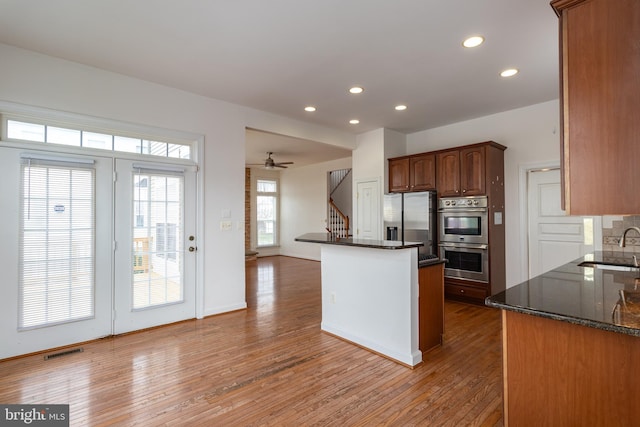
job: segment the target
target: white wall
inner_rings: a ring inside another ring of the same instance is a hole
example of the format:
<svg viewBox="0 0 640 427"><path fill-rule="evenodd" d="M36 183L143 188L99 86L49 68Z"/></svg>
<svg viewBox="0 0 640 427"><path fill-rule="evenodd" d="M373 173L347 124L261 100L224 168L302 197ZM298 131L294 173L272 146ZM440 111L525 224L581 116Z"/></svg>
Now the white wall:
<svg viewBox="0 0 640 427"><path fill-rule="evenodd" d="M526 271L521 271L520 267L527 254L522 251L521 239L520 224L526 213L520 210L519 168L531 164L559 164L560 155L559 124L559 102L556 100L547 102L429 130L407 135L407 154L412 154L474 143L491 140L508 147L505 153L505 178L506 274L507 288L527 279Z"/></svg>
<svg viewBox="0 0 640 427"><path fill-rule="evenodd" d="M325 232L328 194L327 196L327 172L332 170L352 168L351 158L346 158L297 168L288 169L280 172L280 186L281 190L280 213L281 228L280 239L280 254L285 255L316 260L320 260L320 245L302 242L295 242L295 238L303 234L313 232Z"/></svg>
<svg viewBox="0 0 640 427"><path fill-rule="evenodd" d="M388 193L389 172L388 169L388 163L387 159L402 156L406 153L407 145L407 136L398 132L389 129L385 129L384 138L384 147L383 160L384 174L382 182L383 190L382 188L383 195Z"/></svg>
<svg viewBox="0 0 640 427"><path fill-rule="evenodd" d="M358 201L356 197L358 182L378 180L379 184L379 193L378 198L380 211L378 237L383 239L382 206L383 195L388 192L388 158L404 155L406 150L406 135L389 129L381 128L358 135L356 139L356 149L352 151L354 194L353 204L354 210L352 230L356 230L362 226L358 222Z"/></svg>
<svg viewBox="0 0 640 427"><path fill-rule="evenodd" d="M251 127L342 146L350 149L355 146L355 138L351 135L320 126L305 123L246 108L118 74L0 44L0 100L126 122L205 135L204 158L199 160L202 167L204 199L202 239L197 243L203 260L200 266L203 270L204 295L200 302L202 312L207 315L245 307L244 227L235 227L230 231L220 231L219 223L225 211L230 211L233 224L244 224L244 177L245 127Z"/></svg>
<svg viewBox="0 0 640 427"><path fill-rule="evenodd" d="M374 178L379 178L383 184L382 192L386 193L388 189L388 174L387 159L400 156L406 154L406 135L389 129L382 128L357 135L356 140L356 147L352 154L353 160L353 172L354 180L366 180Z"/></svg>

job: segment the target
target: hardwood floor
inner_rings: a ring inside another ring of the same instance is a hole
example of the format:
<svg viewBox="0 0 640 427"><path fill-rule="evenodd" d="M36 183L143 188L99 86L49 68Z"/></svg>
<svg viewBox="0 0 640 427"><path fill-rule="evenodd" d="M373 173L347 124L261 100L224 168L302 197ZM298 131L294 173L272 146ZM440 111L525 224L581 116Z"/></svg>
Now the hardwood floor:
<svg viewBox="0 0 640 427"><path fill-rule="evenodd" d="M45 360L42 354L0 362L0 403L70 404L71 426L139 425L144 426L243 426L258 425L303 426L311 425L484 426L502 426L501 335L499 310L448 301L445 308L445 344L428 353L424 364L412 370L320 331L320 262L285 257L267 257L247 264L247 298L249 309L85 344L83 352Z"/></svg>

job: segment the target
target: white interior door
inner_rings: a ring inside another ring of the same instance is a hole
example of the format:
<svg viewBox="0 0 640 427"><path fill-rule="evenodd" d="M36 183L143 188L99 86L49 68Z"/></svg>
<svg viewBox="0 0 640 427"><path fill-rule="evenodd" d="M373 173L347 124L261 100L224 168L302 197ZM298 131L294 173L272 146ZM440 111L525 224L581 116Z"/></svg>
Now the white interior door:
<svg viewBox="0 0 640 427"><path fill-rule="evenodd" d="M0 193L0 208L3 225L0 229L0 263L2 294L0 301L0 359L94 339L111 334L112 280L112 159L108 158L54 154L14 148L0 147L0 180L3 184Z"/></svg>
<svg viewBox="0 0 640 427"><path fill-rule="evenodd" d="M561 207L560 169L528 171L528 192L529 278L534 277L575 259L596 249L597 235L599 237L600 217L567 216Z"/></svg>
<svg viewBox="0 0 640 427"><path fill-rule="evenodd" d="M117 159L116 165L115 237L116 241L115 262L115 288L114 333L118 334L188 319L195 317L196 215L196 173L189 168Z"/></svg>
<svg viewBox="0 0 640 427"><path fill-rule="evenodd" d="M381 211L379 183L377 180L372 180L368 181L361 181L357 182L357 191L356 195L357 199L356 205L357 211L357 220L355 237L362 239L380 239L380 229L381 231L380 214Z"/></svg>

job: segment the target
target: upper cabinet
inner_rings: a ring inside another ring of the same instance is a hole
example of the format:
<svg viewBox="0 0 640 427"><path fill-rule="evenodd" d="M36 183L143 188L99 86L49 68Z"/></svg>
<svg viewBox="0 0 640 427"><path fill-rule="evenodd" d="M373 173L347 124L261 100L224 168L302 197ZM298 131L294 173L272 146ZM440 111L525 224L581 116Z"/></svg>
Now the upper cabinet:
<svg viewBox="0 0 640 427"><path fill-rule="evenodd" d="M438 152L437 159L438 175L436 188L438 189L438 195L442 197L445 196L460 196L460 159L459 150L451 150L439 153Z"/></svg>
<svg viewBox="0 0 640 427"><path fill-rule="evenodd" d="M438 192L441 197L485 195L485 176L486 172L485 161L485 146L474 146L468 148L458 149L442 152L438 154L438 177L437 186Z"/></svg>
<svg viewBox="0 0 640 427"><path fill-rule="evenodd" d="M491 141L438 152L437 157L437 186L438 196L445 197L491 195L496 185L503 187L504 151L506 147Z"/></svg>
<svg viewBox="0 0 640 427"><path fill-rule="evenodd" d="M415 155L410 157L410 187L411 191L421 191L436 190L436 162L434 154L422 154L420 155Z"/></svg>
<svg viewBox="0 0 640 427"><path fill-rule="evenodd" d="M480 143L444 150L424 153L389 159L389 192L400 192L437 190L439 197L489 195L496 186L502 187L504 156L505 147L492 141Z"/></svg>
<svg viewBox="0 0 640 427"><path fill-rule="evenodd" d="M560 18L560 50L562 146L561 152L563 171L564 209L571 215L640 214L640 198L637 194L636 185L640 177L640 122L637 118L640 110L640 0L555 0L550 3Z"/></svg>
<svg viewBox="0 0 640 427"><path fill-rule="evenodd" d="M389 159L388 163L389 181L389 192L405 192L410 190L409 182L409 173L410 163L408 157L403 157L401 158Z"/></svg>
<svg viewBox="0 0 640 427"><path fill-rule="evenodd" d="M421 155L407 156L399 158L389 159L389 192L395 192L422 191L434 190L436 188L435 159L435 155L431 154L419 154Z"/></svg>

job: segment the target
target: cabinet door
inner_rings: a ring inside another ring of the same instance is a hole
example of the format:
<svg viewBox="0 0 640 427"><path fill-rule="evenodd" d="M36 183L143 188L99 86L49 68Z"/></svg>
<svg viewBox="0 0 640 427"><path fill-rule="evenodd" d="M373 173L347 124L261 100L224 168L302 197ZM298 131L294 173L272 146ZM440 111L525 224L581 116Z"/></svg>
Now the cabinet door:
<svg viewBox="0 0 640 427"><path fill-rule="evenodd" d="M431 154L423 155L412 156L410 159L410 185L411 191L417 191L436 190L436 168L435 155Z"/></svg>
<svg viewBox="0 0 640 427"><path fill-rule="evenodd" d="M419 321L419 348L423 353L437 346L442 344L442 336L444 332L444 291L443 264L431 265L433 266L419 268L418 272L419 282L419 311L418 315Z"/></svg>
<svg viewBox="0 0 640 427"><path fill-rule="evenodd" d="M640 179L638 134L640 136L640 122L637 118L640 111L640 85L638 79L640 68L639 40L640 36L640 0L623 0L563 1L557 0L551 3L560 14L561 36L561 65L563 128L563 169L565 208L570 215L635 214L640 213L640 197L637 197L636 184Z"/></svg>
<svg viewBox="0 0 640 427"><path fill-rule="evenodd" d="M395 159L390 159L388 164L389 170L389 192L404 192L409 191L409 174L410 164L408 156L407 158Z"/></svg>
<svg viewBox="0 0 640 427"><path fill-rule="evenodd" d="M466 149L460 150L460 170L461 190L462 196L485 195L485 147L475 147Z"/></svg>
<svg viewBox="0 0 640 427"><path fill-rule="evenodd" d="M437 159L437 185L438 195L442 197L451 196L460 196L460 159L458 150L453 150L439 153Z"/></svg>

